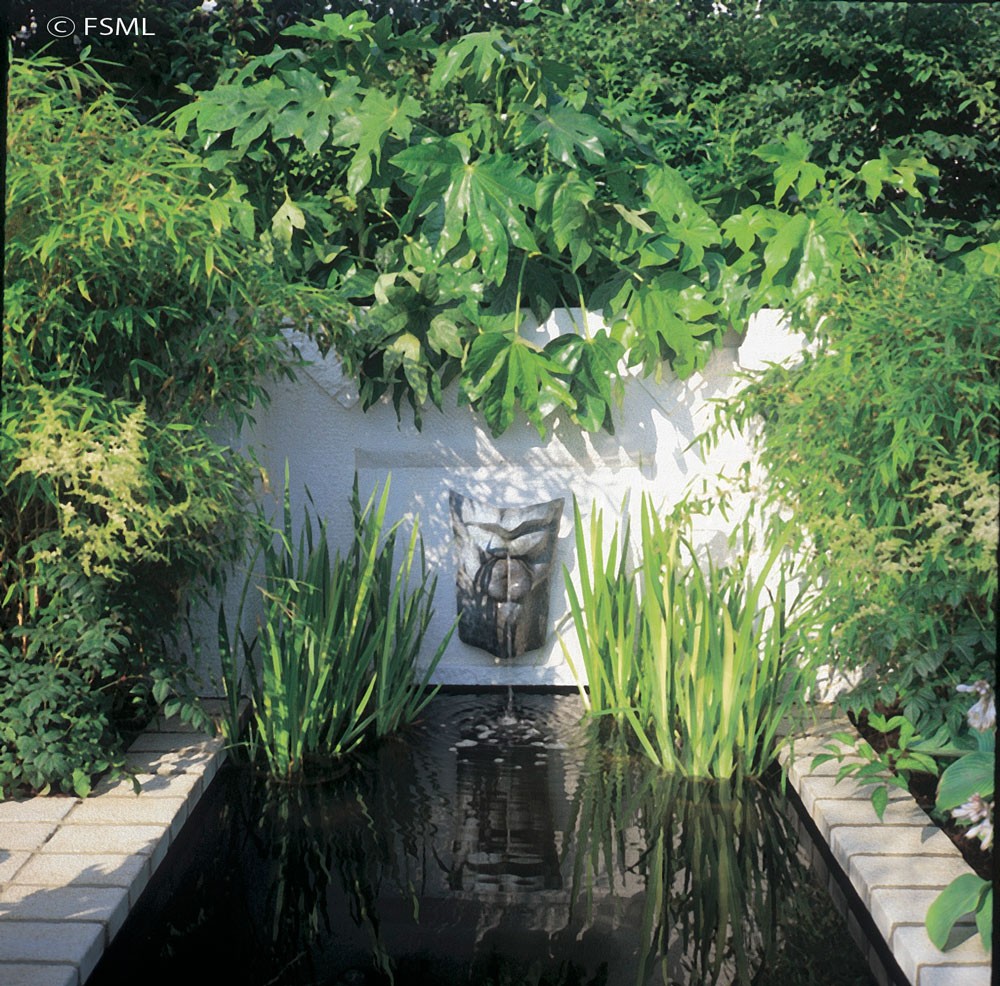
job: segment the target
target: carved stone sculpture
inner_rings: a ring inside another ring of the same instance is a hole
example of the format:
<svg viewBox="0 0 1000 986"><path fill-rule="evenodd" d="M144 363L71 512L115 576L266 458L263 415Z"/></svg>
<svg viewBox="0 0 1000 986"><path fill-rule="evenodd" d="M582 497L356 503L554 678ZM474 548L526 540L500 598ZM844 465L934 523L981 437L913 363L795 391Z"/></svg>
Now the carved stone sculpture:
<svg viewBox="0 0 1000 986"><path fill-rule="evenodd" d="M525 507L499 507L478 502L449 490L451 518L459 555L457 586L458 631L461 641L504 658L513 657L541 647L546 639L548 628L549 581L563 506L563 499Z"/></svg>

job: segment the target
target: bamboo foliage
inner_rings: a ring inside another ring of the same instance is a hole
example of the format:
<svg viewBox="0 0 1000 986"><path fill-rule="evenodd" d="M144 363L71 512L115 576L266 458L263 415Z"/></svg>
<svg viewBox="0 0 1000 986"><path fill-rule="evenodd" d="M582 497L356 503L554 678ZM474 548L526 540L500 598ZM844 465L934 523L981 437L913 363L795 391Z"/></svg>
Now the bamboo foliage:
<svg viewBox="0 0 1000 986"><path fill-rule="evenodd" d="M806 631L805 618L790 619L799 601L789 602L786 569L780 562L791 532L776 538L758 573L749 571L749 547L733 565L698 562L689 537L679 528L663 522L644 495L641 510L641 562L629 568L629 528L615 530L605 551L602 512L596 512L585 530L578 504L574 504L580 583L578 590L565 572L572 618L580 645L579 663L563 643L590 714L610 717L660 769L697 778L727 779L737 774L759 775L776 756L781 742L780 726L813 679L811 667L795 645ZM777 572L774 590L767 589L768 579Z"/></svg>

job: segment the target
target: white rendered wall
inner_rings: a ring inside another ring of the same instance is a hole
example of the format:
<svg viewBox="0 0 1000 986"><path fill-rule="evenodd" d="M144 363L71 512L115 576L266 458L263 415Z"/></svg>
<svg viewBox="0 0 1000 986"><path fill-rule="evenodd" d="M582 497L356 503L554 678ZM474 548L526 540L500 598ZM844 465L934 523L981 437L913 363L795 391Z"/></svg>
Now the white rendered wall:
<svg viewBox="0 0 1000 986"><path fill-rule="evenodd" d="M328 520L332 545L348 546L352 529L349 499L356 470L363 500L391 474L389 519L418 516L429 563L439 576L435 613L427 638L430 653L455 619L455 563L448 503L448 488L500 505L525 505L563 497L565 502L551 587L550 623L554 629L543 648L513 660L502 660L453 638L433 680L446 684L543 685L576 683L559 638L574 650L562 569L575 570L572 497L577 496L586 521L594 507L604 508L606 528L619 516L623 500L637 512L642 491L650 493L657 504L675 504L689 484L735 468L750 456L744 440L727 438L704 463L690 443L713 420L711 401L733 395L738 385L736 374L801 351L802 339L785 331L776 312L764 312L754 320L742 344L717 351L703 372L681 382L667 370L662 381L629 377L622 406L615 412L616 434L588 434L558 419L545 440L521 417L500 438L493 438L478 413L457 405L454 387L445 394L444 411L425 409L422 431L417 430L406 408L400 422L388 401L363 412L352 382L344 378L335 359L322 360L306 340L296 339L305 356L316 360L295 381L272 384L270 408L257 414L257 427L245 438L269 473L273 491L280 492L286 459L290 469L293 511L301 511L308 487L320 515ZM720 517L703 522L700 542L722 551L731 522ZM571 328L572 313L562 311L533 331L539 343ZM218 676L212 669L215 614L204 623L213 630L202 642L210 679Z"/></svg>

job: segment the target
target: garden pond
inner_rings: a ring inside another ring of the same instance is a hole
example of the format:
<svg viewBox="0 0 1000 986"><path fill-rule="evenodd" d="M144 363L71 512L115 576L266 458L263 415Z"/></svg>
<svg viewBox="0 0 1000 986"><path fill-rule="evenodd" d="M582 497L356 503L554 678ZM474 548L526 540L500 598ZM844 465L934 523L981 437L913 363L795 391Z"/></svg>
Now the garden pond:
<svg viewBox="0 0 1000 986"><path fill-rule="evenodd" d="M144 985L203 981L206 955L223 956L230 980L249 986L374 986L389 983L621 986L672 983L731 983L872 986L867 964L815 876L802 864L790 808L775 781L709 785L676 779L594 741L593 724L582 724L579 696L550 693L439 693L417 723L330 777L283 786L233 764L221 771L88 984L135 983L140 968Z"/></svg>

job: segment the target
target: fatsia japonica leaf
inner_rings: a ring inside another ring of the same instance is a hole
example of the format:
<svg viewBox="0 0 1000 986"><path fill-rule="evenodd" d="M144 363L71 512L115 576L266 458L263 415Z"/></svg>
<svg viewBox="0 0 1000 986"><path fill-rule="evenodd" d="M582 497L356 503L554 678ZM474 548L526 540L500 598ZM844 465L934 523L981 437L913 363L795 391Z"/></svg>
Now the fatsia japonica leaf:
<svg viewBox="0 0 1000 986"><path fill-rule="evenodd" d="M767 241L764 251L764 267L761 278L761 296L763 303L774 305L803 302L821 283L835 282L839 277L845 265L856 262L851 231L842 212L833 208L824 208L812 214L800 213L790 216L775 212L771 214L775 231Z"/></svg>
<svg viewBox="0 0 1000 986"><path fill-rule="evenodd" d="M622 397L623 387L618 371L618 364L624 354L626 348L604 329L589 337L570 333L558 336L546 345L544 352L561 367L569 382L570 393L576 403L576 409L573 418L584 429L594 432L603 428L613 435L612 401Z"/></svg>
<svg viewBox="0 0 1000 986"><path fill-rule="evenodd" d="M537 212L537 224L542 229L550 229L552 239L558 252L569 248L574 270L582 266L593 252L592 244L598 234L600 222L598 216L592 207L598 191L592 180L583 178L574 171L564 172L554 172L544 176L538 183L535 190L535 205Z"/></svg>
<svg viewBox="0 0 1000 986"><path fill-rule="evenodd" d="M282 75L281 81L287 86L290 96L271 126L271 137L277 141L293 137L301 140L308 154L316 154L326 142L330 134L331 120L345 107L356 101L357 81L353 79L340 81L329 94L324 82L308 69L302 68Z"/></svg>
<svg viewBox="0 0 1000 986"><path fill-rule="evenodd" d="M332 131L333 142L341 146L356 147L356 152L347 172L347 190L353 197L370 182L374 169L378 169L385 144L391 136L407 142L413 132L414 120L422 113L421 103L409 96L400 94L390 97L375 89L369 89L357 108L348 107Z"/></svg>
<svg viewBox="0 0 1000 986"><path fill-rule="evenodd" d="M681 244L679 266L681 271L687 271L700 266L707 248L720 242L720 230L705 209L697 203L690 188L678 171L664 165L650 171L644 185L649 210L658 216L662 228L670 238Z"/></svg>
<svg viewBox="0 0 1000 986"><path fill-rule="evenodd" d="M530 252L539 249L526 221L525 211L534 201L534 183L521 175L526 165L500 153L472 159L469 146L463 141L437 138L408 148L393 157L391 162L414 180L413 200L403 222L404 231L411 229L418 218L440 209L440 226L430 238L438 257L442 258L465 237L477 257L485 278L493 284L500 284L506 275L510 246Z"/></svg>
<svg viewBox="0 0 1000 986"><path fill-rule="evenodd" d="M542 141L553 159L571 167L578 167L580 157L592 164L605 159L604 142L612 140L612 133L592 115L579 111L564 101L537 109L531 115L531 123L521 137L520 144L525 148Z"/></svg>
<svg viewBox="0 0 1000 986"><path fill-rule="evenodd" d="M732 240L741 251L745 253L751 250L757 241L773 232L773 221L769 210L759 205L752 205L733 215L722 222L722 229L724 236Z"/></svg>
<svg viewBox="0 0 1000 986"><path fill-rule="evenodd" d="M636 329L636 338L629 357L629 365L642 365L645 373L659 371L662 360L669 360L676 373L683 378L702 367L712 348L712 336L719 328L711 319L719 310L718 304L709 298L702 284L676 271L668 271L641 285L634 295L629 308L629 315Z"/></svg>
<svg viewBox="0 0 1000 986"><path fill-rule="evenodd" d="M437 92L454 81L471 81L481 86L495 78L501 69L510 50L498 32L477 32L469 34L443 49L439 56L429 82L430 92Z"/></svg>
<svg viewBox="0 0 1000 986"><path fill-rule="evenodd" d="M774 206L778 205L788 190L793 186L799 199L803 200L826 179L825 170L807 160L812 150L812 145L798 134L791 134L782 142L763 145L753 153L763 160L776 165L774 172L775 184Z"/></svg>
<svg viewBox="0 0 1000 986"><path fill-rule="evenodd" d="M576 404L564 380L559 378L560 366L542 351L516 334L508 331L491 330L480 334L472 343L463 371L463 384L466 397L481 410L494 435L501 435L512 424L517 406L522 408L541 436L545 434L544 420L561 405L575 411Z"/></svg>

